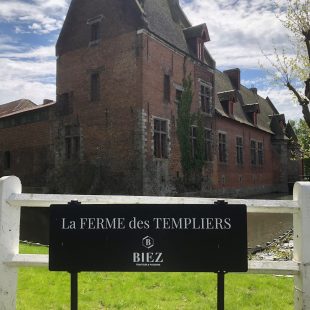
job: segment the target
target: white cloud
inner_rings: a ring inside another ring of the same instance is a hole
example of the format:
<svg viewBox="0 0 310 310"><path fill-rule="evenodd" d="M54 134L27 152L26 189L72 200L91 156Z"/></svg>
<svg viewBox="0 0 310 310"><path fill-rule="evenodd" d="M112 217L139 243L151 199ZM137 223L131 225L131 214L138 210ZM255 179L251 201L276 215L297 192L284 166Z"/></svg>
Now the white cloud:
<svg viewBox="0 0 310 310"><path fill-rule="evenodd" d="M288 90L284 88L282 89L276 88L272 87L274 88L268 88L259 90L259 95L263 97L269 97L279 111L280 113L284 113L286 118L286 122L288 120L297 120L303 117L302 116L301 108Z"/></svg>
<svg viewBox="0 0 310 310"><path fill-rule="evenodd" d="M34 48L27 49L24 51L20 51L21 48L8 51L0 52L0 59L2 58L15 59L13 58L22 59L36 58L38 59L55 58L55 48L54 44L49 46L41 46Z"/></svg>
<svg viewBox="0 0 310 310"><path fill-rule="evenodd" d="M266 63L265 59L262 55L261 48L268 54L272 53L273 43L278 46L289 48L289 44L287 32L275 15L275 9L272 4L272 0L236 0L205 1L199 0L194 0L191 2L186 2L182 1L184 10L193 25L206 22L210 33L211 40L206 45L216 61L218 66L225 67L237 66L241 68L253 68L259 66L259 61Z"/></svg>
<svg viewBox="0 0 310 310"><path fill-rule="evenodd" d="M277 0L278 8L275 7L272 0L220 0L214 1L194 0L190 1L186 0L181 0L181 4L186 14L193 25L206 23L210 34L211 41L206 43L207 48L216 62L218 67L224 69L238 67L242 70L249 69L255 69L260 70L261 65L266 69L272 71L272 65L263 54L262 51L272 60L274 60L274 46L279 50L284 49L289 52L291 51L291 45L288 32L276 17L276 13L280 17L285 11L286 0ZM254 86L258 88L259 94L263 97L269 96L281 114L285 113L287 119L298 119L302 117L300 107L293 100L291 93L284 87L276 86L272 83L272 78L267 75L264 77L260 77L247 81L242 82L249 87Z"/></svg>
<svg viewBox="0 0 310 310"><path fill-rule="evenodd" d="M47 97L55 100L55 51L54 47L57 34L62 25L70 0L34 0L30 1L18 0L0 0L0 21L10 23L18 36L26 36L30 33L45 35L47 46L32 46L26 45L14 38L0 33L0 75L6 77L0 86L0 104L22 98L28 98L38 103ZM186 14L193 25L206 23L210 33L211 40L206 46L220 68L227 68L238 67L242 69L259 69L259 63L263 64L270 69L270 65L262 54L261 48L269 55L273 55L273 45L288 48L289 44L286 31L275 16L275 9L272 5L273 0L219 0L215 1L197 0L179 0ZM281 89L272 86L268 77L261 77L250 81L242 81L248 86L254 85L259 88L259 93L264 97L269 96L275 104L279 111L286 113L287 118L300 118L300 107L292 107L292 97L285 88ZM283 7L287 0L277 0L278 4ZM281 8L277 13L282 13ZM51 33L55 36L52 40Z"/></svg>
<svg viewBox="0 0 310 310"><path fill-rule="evenodd" d="M56 69L55 46L55 40L50 41L50 33L60 29L70 0L35 0L31 1L15 0L1 0L0 5L0 22L4 23L12 27L19 36L14 37L0 32L0 76L5 77L1 82L0 87L0 104L23 98L29 99L37 103L41 103L46 98L55 99L55 79ZM32 42L24 43L23 38L27 38L29 33L36 34L45 35L47 46L36 46L36 40L32 46Z"/></svg>
<svg viewBox="0 0 310 310"><path fill-rule="evenodd" d="M14 22L17 33L25 33L30 32L45 34L60 29L70 0L35 0L31 2L27 2L20 0L1 0L0 5L0 21Z"/></svg>
<svg viewBox="0 0 310 310"><path fill-rule="evenodd" d="M47 98L51 99L55 99L55 77L56 67L55 61L40 61L36 60L32 61L14 60L6 58L0 58L0 76L5 76L0 85L0 104L23 98L29 99L37 103L42 103L43 99Z"/></svg>

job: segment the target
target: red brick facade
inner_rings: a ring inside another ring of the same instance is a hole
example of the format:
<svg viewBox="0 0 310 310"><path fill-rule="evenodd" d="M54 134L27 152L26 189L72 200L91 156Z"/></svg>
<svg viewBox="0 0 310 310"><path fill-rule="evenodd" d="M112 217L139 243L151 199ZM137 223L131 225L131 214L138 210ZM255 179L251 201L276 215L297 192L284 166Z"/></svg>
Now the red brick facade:
<svg viewBox="0 0 310 310"><path fill-rule="evenodd" d="M1 174L16 174L30 190L63 193L101 193L151 195L170 195L179 194L182 173L180 147L177 135L177 108L184 78L190 76L193 83L192 113L201 112L203 127L208 133L210 153L204 164L200 181L200 195L244 195L287 189L287 169L288 157L287 138L281 124L283 119L269 101L262 99L240 85L240 71L235 69L222 74L216 71L214 61L201 43L209 40L205 24L191 28L176 1L163 1L162 7L156 2L145 0L143 8L135 5L136 1L121 2L117 1L94 1L94 7L80 0L73 0L57 44L57 102L27 111L21 111L12 116L0 116L0 150L3 160L0 166ZM174 27L175 32L170 42L159 24L145 23L146 16L143 10L156 13L158 19L167 16L160 21ZM29 117L27 122L21 123L13 120L32 115L44 111L37 117ZM159 14L160 10L177 13L170 16ZM243 145L237 147L237 136ZM227 96L233 97L234 103L229 102ZM183 24L184 32L179 26Z"/></svg>

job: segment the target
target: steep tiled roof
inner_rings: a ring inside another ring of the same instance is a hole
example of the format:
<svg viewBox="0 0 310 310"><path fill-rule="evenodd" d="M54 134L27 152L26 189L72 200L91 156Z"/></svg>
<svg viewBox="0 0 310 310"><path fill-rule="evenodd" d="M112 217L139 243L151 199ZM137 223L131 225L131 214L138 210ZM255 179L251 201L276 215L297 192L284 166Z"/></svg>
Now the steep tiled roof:
<svg viewBox="0 0 310 310"><path fill-rule="evenodd" d="M280 115L268 97L265 99L260 96L253 90L249 89L242 85L240 85L240 90L235 90L230 79L226 74L221 72L217 70L215 73L215 90L216 94L215 103L216 112L224 117L231 118L231 117L236 121L271 133L275 133L274 132L271 127L271 121L274 115ZM236 96L236 102L234 105L234 112L233 116L227 115L223 108L219 98L222 100L223 95L226 91L231 94L234 92ZM254 112L258 110L257 117L257 125L254 125L249 117L247 112Z"/></svg>
<svg viewBox="0 0 310 310"><path fill-rule="evenodd" d="M172 4L170 0L144 0L144 10L146 14L147 26L149 30L178 48L184 52L189 53L189 51L185 37L183 33L183 29L192 26L187 22L185 25L185 19L180 15L184 14L178 4Z"/></svg>
<svg viewBox="0 0 310 310"><path fill-rule="evenodd" d="M26 99L22 99L18 100L1 105L0 106L0 117L2 117L11 114L21 111L24 111L32 109L36 107L37 105L31 101Z"/></svg>

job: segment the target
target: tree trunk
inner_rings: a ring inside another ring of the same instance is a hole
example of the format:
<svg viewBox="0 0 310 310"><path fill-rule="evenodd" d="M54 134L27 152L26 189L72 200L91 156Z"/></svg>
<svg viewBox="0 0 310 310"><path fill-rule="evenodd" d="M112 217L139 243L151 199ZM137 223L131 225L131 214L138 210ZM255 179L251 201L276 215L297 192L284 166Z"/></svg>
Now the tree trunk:
<svg viewBox="0 0 310 310"><path fill-rule="evenodd" d="M309 105L302 105L302 114L303 112L304 119L310 129L310 116Z"/></svg>

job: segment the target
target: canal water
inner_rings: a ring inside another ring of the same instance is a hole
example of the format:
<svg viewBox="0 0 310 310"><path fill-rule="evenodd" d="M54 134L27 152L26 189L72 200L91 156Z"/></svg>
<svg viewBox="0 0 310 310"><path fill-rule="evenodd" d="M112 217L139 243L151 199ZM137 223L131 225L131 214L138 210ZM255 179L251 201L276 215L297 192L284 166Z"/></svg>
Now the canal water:
<svg viewBox="0 0 310 310"><path fill-rule="evenodd" d="M254 214L250 213L252 214L248 214L248 248L254 248L258 245L265 246L266 242L269 242L286 232L293 227L293 219L292 214L269 214L264 213L258 214ZM274 194L270 194L266 195L248 198L251 199L258 199L281 200L291 200L293 199L292 195Z"/></svg>

